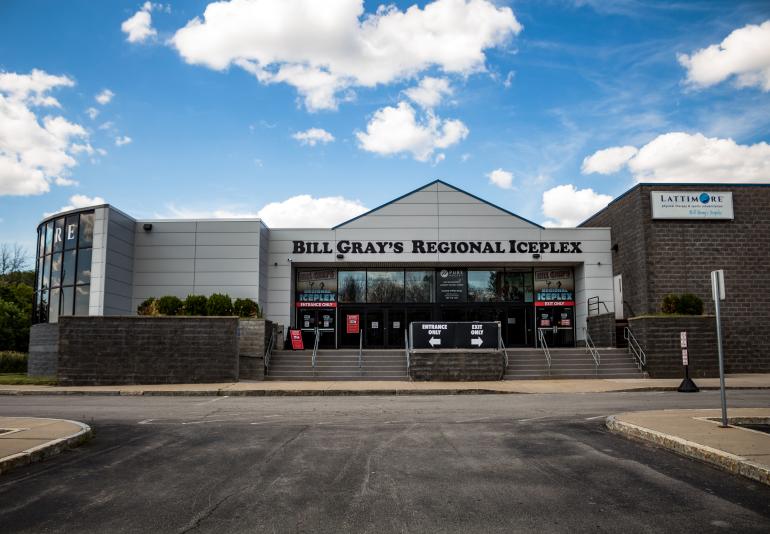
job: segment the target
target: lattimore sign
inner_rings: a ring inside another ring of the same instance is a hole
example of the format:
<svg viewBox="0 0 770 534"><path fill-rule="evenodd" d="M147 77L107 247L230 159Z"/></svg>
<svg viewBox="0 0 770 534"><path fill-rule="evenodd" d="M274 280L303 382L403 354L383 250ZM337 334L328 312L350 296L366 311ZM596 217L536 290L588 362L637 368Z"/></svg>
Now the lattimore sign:
<svg viewBox="0 0 770 534"><path fill-rule="evenodd" d="M734 219L732 192L701 191L652 191L651 195L652 219Z"/></svg>

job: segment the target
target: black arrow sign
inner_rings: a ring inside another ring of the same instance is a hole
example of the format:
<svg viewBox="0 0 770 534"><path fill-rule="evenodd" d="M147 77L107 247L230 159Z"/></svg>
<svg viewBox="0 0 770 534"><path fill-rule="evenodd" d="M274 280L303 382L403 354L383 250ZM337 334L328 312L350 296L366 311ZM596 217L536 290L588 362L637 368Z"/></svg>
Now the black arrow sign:
<svg viewBox="0 0 770 534"><path fill-rule="evenodd" d="M411 330L412 348L428 348L433 349L460 348L497 350L499 337L499 323L493 322L413 322L410 326Z"/></svg>

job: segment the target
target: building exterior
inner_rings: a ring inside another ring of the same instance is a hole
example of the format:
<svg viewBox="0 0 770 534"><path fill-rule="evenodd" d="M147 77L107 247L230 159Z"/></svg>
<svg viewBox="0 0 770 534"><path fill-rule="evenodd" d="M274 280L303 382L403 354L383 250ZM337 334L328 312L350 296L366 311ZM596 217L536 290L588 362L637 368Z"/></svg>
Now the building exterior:
<svg viewBox="0 0 770 534"><path fill-rule="evenodd" d="M770 284L770 185L674 184L639 184L613 201L605 208L581 224L581 228L611 228L612 240L615 314L618 319L660 313L663 297L668 294L694 293L704 301L706 314L714 314L710 271L724 269L726 297L721 306L726 368L727 372L767 372L770 368Z"/></svg>
<svg viewBox="0 0 770 534"><path fill-rule="evenodd" d="M139 304L148 297L222 294L256 300L269 320L310 333L319 328L323 345L341 347L358 345L358 338L345 333L349 316L358 316L367 347L403 347L406 324L420 320L500 320L506 346L534 346L539 328L551 346L573 346L584 340L588 297L598 297L613 311L611 231L608 227L544 228L441 181L435 181L364 214L330 229L270 229L261 220L137 220L109 205L58 214L43 221L38 228L38 249L35 317L37 322L56 322L61 315L134 315Z"/></svg>

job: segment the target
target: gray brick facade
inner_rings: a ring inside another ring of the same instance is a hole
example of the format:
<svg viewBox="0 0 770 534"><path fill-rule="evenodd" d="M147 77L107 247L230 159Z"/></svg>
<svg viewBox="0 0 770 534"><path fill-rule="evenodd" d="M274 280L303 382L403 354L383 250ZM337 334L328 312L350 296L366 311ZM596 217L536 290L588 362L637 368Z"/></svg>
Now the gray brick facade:
<svg viewBox="0 0 770 534"><path fill-rule="evenodd" d="M42 323L33 325L30 330L30 340L28 358L28 376L33 377L56 377L58 370L59 332L57 324Z"/></svg>
<svg viewBox="0 0 770 534"><path fill-rule="evenodd" d="M639 184L581 225L588 227L611 227L613 245L618 245L613 257L613 275L622 274L624 294L623 309L627 317L658 313L663 297L669 293L694 293L704 300L706 314L714 314L709 272L724 268L727 298L722 304L726 372L770 372L770 209L770 187L759 185L695 185ZM675 190L700 192L705 189L733 192L734 220L652 220L650 193L654 190Z"/></svg>
<svg viewBox="0 0 770 534"><path fill-rule="evenodd" d="M430 349L416 349L411 353L409 374L412 379L418 381L473 381L500 380L504 372L504 358L501 351L476 351L457 349L434 350Z"/></svg>

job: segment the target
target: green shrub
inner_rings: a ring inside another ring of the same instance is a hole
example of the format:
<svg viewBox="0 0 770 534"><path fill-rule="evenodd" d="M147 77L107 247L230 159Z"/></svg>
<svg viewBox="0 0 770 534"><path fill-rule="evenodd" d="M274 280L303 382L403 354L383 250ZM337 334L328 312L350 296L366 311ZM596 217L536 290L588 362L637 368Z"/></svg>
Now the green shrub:
<svg viewBox="0 0 770 534"><path fill-rule="evenodd" d="M190 316L203 316L207 315L207 297L202 295L188 295L183 304L184 310L184 314Z"/></svg>
<svg viewBox="0 0 770 534"><path fill-rule="evenodd" d="M207 304L206 311L208 316L228 316L233 315L233 307L231 299L229 295L216 293L209 296Z"/></svg>
<svg viewBox="0 0 770 534"><path fill-rule="evenodd" d="M169 295L161 297L158 301L158 310L160 314L168 316L172 316L180 314L183 306L182 300L175 296L167 296Z"/></svg>
<svg viewBox="0 0 770 534"><path fill-rule="evenodd" d="M14 303L0 300L0 350L22 351L26 351L28 347L30 323L30 316L21 307Z"/></svg>
<svg viewBox="0 0 770 534"><path fill-rule="evenodd" d="M688 315L703 315L704 304L701 298L696 295L689 293L685 293L680 296L677 309L677 313Z"/></svg>
<svg viewBox="0 0 770 534"><path fill-rule="evenodd" d="M159 314L158 307L158 301L154 297L150 297L142 302L137 308L138 315L143 316L154 316Z"/></svg>
<svg viewBox="0 0 770 534"><path fill-rule="evenodd" d="M696 315L703 315L704 303L698 296L690 293L686 293L681 295L669 294L664 297L661 304L661 311L665 314Z"/></svg>
<svg viewBox="0 0 770 534"><path fill-rule="evenodd" d="M8 351L0 351L0 373L14 373L23 374L27 372L27 365L28 355L22 352Z"/></svg>
<svg viewBox="0 0 770 534"><path fill-rule="evenodd" d="M233 305L233 310L236 315L243 318L260 317L260 312L258 304L251 299L247 299L237 298Z"/></svg>
<svg viewBox="0 0 770 534"><path fill-rule="evenodd" d="M674 294L668 294L663 297L661 308L661 312L668 314L676 314L679 307L679 296Z"/></svg>

